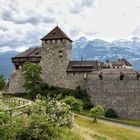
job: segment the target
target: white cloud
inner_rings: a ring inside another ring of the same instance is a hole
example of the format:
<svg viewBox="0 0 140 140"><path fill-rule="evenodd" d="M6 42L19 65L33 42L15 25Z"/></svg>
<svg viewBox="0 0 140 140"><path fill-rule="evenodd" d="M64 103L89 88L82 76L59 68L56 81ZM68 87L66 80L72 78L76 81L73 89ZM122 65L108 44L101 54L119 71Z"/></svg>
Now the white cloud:
<svg viewBox="0 0 140 140"><path fill-rule="evenodd" d="M0 51L13 50L23 50L30 46L37 44L41 44L40 38L47 34L51 29L55 27L58 21L59 26L74 40L80 38L78 37L84 36L90 39L101 38L109 41L118 39L122 38L123 39L129 39L134 36L140 37L139 31L140 23L140 0L78 0L77 1L73 0L52 0L54 1L46 0L2 0L0 3Z"/></svg>
<svg viewBox="0 0 140 140"><path fill-rule="evenodd" d="M84 9L88 7L88 8L93 6L95 0L78 0L75 2L73 1L69 8L69 11L74 14L78 14L82 12L83 12Z"/></svg>

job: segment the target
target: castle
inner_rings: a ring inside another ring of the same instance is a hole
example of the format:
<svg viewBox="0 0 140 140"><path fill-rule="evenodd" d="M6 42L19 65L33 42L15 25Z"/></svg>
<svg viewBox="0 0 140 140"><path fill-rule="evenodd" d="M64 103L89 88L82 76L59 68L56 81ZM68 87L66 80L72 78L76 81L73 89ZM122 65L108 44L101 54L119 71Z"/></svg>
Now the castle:
<svg viewBox="0 0 140 140"><path fill-rule="evenodd" d="M43 81L49 84L54 86L67 88L74 89L78 86L83 87L81 88L86 89L92 103L95 104L101 104L105 106L105 108L113 108L117 112L120 117L125 118L140 119L140 72L132 69L132 65L124 58L114 62L108 60L105 62L101 62L97 60L88 61L90 60L71 61L72 49L72 40L57 26L45 36L41 39L42 41L42 47L38 48L30 48L24 52L12 58L12 61L14 65L14 69L10 77L9 92L14 93L25 92L23 85L24 81L23 76L21 69L24 63L27 62L37 63L37 64L41 65L43 74L42 75Z"/></svg>

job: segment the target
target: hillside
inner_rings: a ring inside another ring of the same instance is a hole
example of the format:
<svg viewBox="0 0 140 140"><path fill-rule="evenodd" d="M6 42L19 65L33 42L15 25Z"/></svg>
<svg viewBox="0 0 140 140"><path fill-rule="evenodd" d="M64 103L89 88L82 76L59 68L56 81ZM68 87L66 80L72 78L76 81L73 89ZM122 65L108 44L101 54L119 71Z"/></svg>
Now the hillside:
<svg viewBox="0 0 140 140"><path fill-rule="evenodd" d="M81 137L80 139L85 140L138 140L140 139L139 130L132 128L121 126L116 124L112 124L112 123L99 120L97 124L93 123L93 120L87 117L77 115L76 117L75 115L75 127L73 128L73 132Z"/></svg>

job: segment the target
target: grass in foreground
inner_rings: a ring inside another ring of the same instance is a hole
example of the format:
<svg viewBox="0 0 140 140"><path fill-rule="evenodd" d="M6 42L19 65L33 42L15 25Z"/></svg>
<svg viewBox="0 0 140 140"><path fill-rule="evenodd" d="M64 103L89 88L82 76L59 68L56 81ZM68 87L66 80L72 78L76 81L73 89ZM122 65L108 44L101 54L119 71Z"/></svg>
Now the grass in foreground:
<svg viewBox="0 0 140 140"><path fill-rule="evenodd" d="M81 135L81 134L76 132L76 128L73 128L71 132L71 130L65 130L65 133L63 135L62 140L85 140Z"/></svg>
<svg viewBox="0 0 140 140"><path fill-rule="evenodd" d="M80 134L81 137L85 140L140 140L140 131L135 130L131 129L128 129L120 126L116 126L106 123L100 122L96 123L92 123L94 122L89 118L87 118L80 116L76 116L75 118L75 122L76 122L75 126L73 130L75 133Z"/></svg>

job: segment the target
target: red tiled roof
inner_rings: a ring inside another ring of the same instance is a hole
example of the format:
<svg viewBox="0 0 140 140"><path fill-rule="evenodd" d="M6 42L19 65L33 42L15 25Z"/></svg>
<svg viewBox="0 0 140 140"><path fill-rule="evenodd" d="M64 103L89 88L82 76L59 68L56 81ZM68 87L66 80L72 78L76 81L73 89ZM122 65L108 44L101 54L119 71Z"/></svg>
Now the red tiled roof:
<svg viewBox="0 0 140 140"><path fill-rule="evenodd" d="M61 29L57 26L45 36L40 40L46 40L59 39L67 39L72 42L72 41Z"/></svg>

